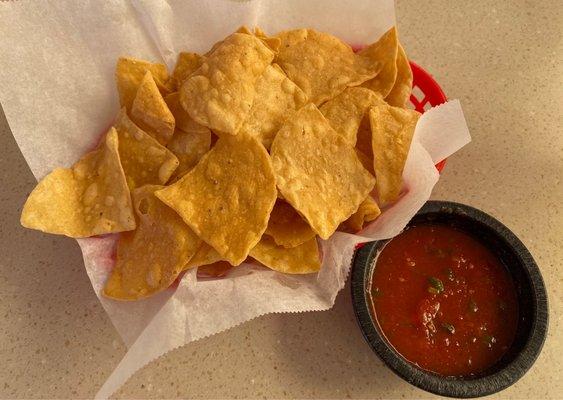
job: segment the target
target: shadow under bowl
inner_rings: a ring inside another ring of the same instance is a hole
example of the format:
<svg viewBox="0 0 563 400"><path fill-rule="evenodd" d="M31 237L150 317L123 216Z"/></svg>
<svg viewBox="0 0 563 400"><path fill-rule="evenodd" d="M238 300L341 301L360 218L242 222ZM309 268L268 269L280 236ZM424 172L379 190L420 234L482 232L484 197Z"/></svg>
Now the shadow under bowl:
<svg viewBox="0 0 563 400"><path fill-rule="evenodd" d="M529 252L520 240L506 227L490 215L467 205L444 201L428 201L407 225L426 223L451 226L468 233L478 239L499 257L508 270L514 283L518 299L519 317L515 338L511 346L499 361L479 375L463 377L447 377L423 369L407 361L389 343L381 331L375 317L369 291L377 255L389 240L376 241L367 243L356 252L352 268L351 288L353 305L358 323L365 339L373 350L391 370L409 383L426 391L443 396L465 398L485 396L503 390L521 378L534 363L541 351L546 337L548 325L548 304L546 290L539 268Z"/></svg>

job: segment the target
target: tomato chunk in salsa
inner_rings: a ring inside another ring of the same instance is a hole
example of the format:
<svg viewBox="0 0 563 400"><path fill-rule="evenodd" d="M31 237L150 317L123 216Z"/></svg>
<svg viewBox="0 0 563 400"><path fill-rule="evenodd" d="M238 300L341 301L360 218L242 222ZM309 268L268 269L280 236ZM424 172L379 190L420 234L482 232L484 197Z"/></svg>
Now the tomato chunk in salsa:
<svg viewBox="0 0 563 400"><path fill-rule="evenodd" d="M424 369L446 376L471 376L485 370L499 360L510 346L514 338L518 320L518 306L515 288L508 272L498 257L479 241L466 233L447 225L413 225L385 245L376 262L372 277L371 294L376 318L380 328L390 344L408 361Z"/></svg>

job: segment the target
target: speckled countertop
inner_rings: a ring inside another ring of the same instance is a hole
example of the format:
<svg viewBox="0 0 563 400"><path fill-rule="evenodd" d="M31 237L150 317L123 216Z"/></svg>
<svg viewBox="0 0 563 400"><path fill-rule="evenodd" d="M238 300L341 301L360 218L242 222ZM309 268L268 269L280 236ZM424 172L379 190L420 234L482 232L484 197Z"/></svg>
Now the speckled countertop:
<svg viewBox="0 0 563 400"><path fill-rule="evenodd" d="M544 350L536 364L521 381L493 398L561 398L563 394L563 334L563 208L563 28L563 7L558 0L535 2L513 1L431 1L400 0L397 7L401 38L411 58L434 74L449 97L461 99L474 142L450 159L432 198L458 201L478 207L500 219L520 237L537 260L546 281L550 303L550 332ZM35 181L17 147L4 118L0 112L0 207L0 398L65 398L92 397L127 351L94 295L83 267L80 249L74 240L27 231L19 226L20 209ZM217 397L224 398L266 397L285 398L401 397L412 398L434 397L403 382L382 365L365 343L354 321L348 285L339 296L332 311L292 315L268 315L220 334L175 350L138 371L116 395L125 398Z"/></svg>

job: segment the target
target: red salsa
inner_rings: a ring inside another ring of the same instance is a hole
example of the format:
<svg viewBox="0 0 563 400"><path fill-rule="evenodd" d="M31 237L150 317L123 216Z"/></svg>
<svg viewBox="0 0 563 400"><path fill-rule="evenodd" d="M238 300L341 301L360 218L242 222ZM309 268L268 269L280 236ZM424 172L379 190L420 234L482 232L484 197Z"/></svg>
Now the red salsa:
<svg viewBox="0 0 563 400"><path fill-rule="evenodd" d="M422 368L446 376L468 376L477 374L491 366L502 357L514 339L518 318L518 309L516 293L512 280L499 258L480 242L468 234L445 225L417 225L409 228L389 242L378 257L373 274L371 292L376 318L383 333L392 346L408 361Z"/></svg>

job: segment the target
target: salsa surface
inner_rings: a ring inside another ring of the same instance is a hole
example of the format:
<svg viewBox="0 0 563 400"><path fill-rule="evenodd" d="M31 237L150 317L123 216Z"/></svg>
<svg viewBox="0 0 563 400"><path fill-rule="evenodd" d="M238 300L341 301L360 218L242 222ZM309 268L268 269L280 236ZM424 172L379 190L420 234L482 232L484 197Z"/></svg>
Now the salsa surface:
<svg viewBox="0 0 563 400"><path fill-rule="evenodd" d="M406 359L422 368L446 376L468 376L477 374L491 366L502 357L514 339L518 318L518 304L512 280L500 260L485 246L468 234L445 225L417 225L409 228L388 243L379 256L373 273L371 291L376 318L383 333L394 348Z"/></svg>

